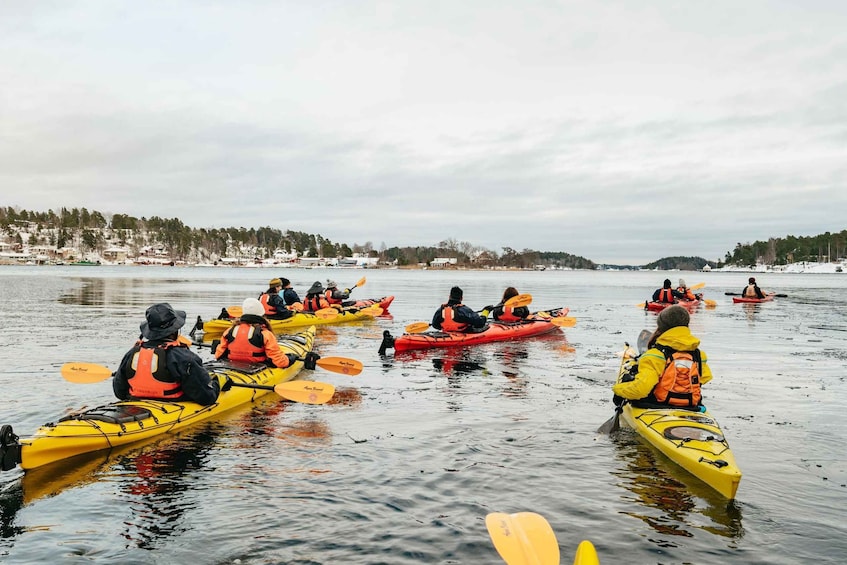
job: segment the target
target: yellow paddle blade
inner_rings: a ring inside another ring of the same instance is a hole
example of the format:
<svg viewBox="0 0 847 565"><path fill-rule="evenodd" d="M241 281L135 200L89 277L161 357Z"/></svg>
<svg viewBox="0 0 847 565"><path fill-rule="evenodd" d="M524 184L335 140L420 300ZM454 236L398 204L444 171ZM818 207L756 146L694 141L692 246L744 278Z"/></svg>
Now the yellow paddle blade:
<svg viewBox="0 0 847 565"><path fill-rule="evenodd" d="M406 333L412 334L425 332L429 329L430 325L428 322L416 322L408 325L404 328Z"/></svg>
<svg viewBox="0 0 847 565"><path fill-rule="evenodd" d="M107 379L112 376L112 371L108 368L102 365L91 363L77 362L65 363L61 368L61 373L63 377L70 382L81 384L87 384L99 382Z"/></svg>
<svg viewBox="0 0 847 565"><path fill-rule="evenodd" d="M385 311L377 304L373 304L369 306L360 310L359 309L359 313L364 313L368 315L376 317L381 315Z"/></svg>
<svg viewBox="0 0 847 565"><path fill-rule="evenodd" d="M637 307L642 308L642 309L646 307L646 303L641 303L637 305Z"/></svg>
<svg viewBox="0 0 847 565"><path fill-rule="evenodd" d="M577 320L575 317L569 317L557 316L549 319L550 323L556 326L561 327L575 327Z"/></svg>
<svg viewBox="0 0 847 565"><path fill-rule="evenodd" d="M706 299L702 300L705 302L707 308L713 308L717 306L717 302L714 300Z"/></svg>
<svg viewBox="0 0 847 565"><path fill-rule="evenodd" d="M316 361L316 365L328 371L334 372L351 376L359 375L363 369L363 364L359 361L354 359L341 357L323 357Z"/></svg>
<svg viewBox="0 0 847 565"><path fill-rule="evenodd" d="M527 306L531 303L533 299L532 295L528 294L520 294L507 300L503 305L515 308Z"/></svg>
<svg viewBox="0 0 847 565"><path fill-rule="evenodd" d="M241 306L234 305L232 306L227 306L226 309L227 313L232 317L239 317L243 314L243 310Z"/></svg>
<svg viewBox="0 0 847 565"><path fill-rule="evenodd" d="M558 565L560 557L558 543L554 533L548 522L540 514L529 512L511 514L499 513L491 513L486 516L486 525L495 547L499 554L508 565Z"/></svg>
<svg viewBox="0 0 847 565"><path fill-rule="evenodd" d="M582 540L577 549L574 559L574 565L601 565L596 550L591 542L587 540Z"/></svg>
<svg viewBox="0 0 847 565"><path fill-rule="evenodd" d="M359 287L363 286L366 282L366 277L362 277L359 281L357 281L353 288Z"/></svg>
<svg viewBox="0 0 847 565"><path fill-rule="evenodd" d="M705 282L701 282L689 287L692 290L696 290L705 287L706 283Z"/></svg>
<svg viewBox="0 0 847 565"><path fill-rule="evenodd" d="M327 320L334 319L339 315L339 311L337 309L330 307L324 308L313 312L314 315L322 319Z"/></svg>
<svg viewBox="0 0 847 565"><path fill-rule="evenodd" d="M311 404L323 404L329 401L332 397L335 391L334 385L327 383L312 381L289 381L275 386L274 391L283 398L297 402Z"/></svg>

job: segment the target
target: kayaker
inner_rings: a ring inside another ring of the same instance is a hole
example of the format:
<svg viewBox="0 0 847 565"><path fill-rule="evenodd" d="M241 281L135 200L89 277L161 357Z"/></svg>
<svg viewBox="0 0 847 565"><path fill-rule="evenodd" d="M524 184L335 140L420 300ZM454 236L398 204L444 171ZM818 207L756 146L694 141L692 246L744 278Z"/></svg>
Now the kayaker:
<svg viewBox="0 0 847 565"><path fill-rule="evenodd" d="M518 292L514 287L510 286L505 289L501 302L492 309L493 318L497 321L508 322L517 322L526 318L530 314L528 307L524 306L516 307L506 306L505 303L511 298L518 296Z"/></svg>
<svg viewBox="0 0 847 565"><path fill-rule="evenodd" d="M672 283L670 279L665 279L662 288L658 289L653 293L652 300L653 302L666 303L675 303L679 299L685 298L683 297L685 296L672 288Z"/></svg>
<svg viewBox="0 0 847 565"><path fill-rule="evenodd" d="M282 298L286 306L292 310L296 311L300 311L303 309L303 305L296 291L291 286L289 279L282 277L280 279L282 287Z"/></svg>
<svg viewBox="0 0 847 565"><path fill-rule="evenodd" d="M239 362L252 363L265 363L273 367L286 368L299 357L291 353L287 354L282 351L267 319L263 315L264 310L262 304L254 298L246 298L242 304L242 315L236 324L224 333L218 346L214 353L216 358Z"/></svg>
<svg viewBox="0 0 847 565"><path fill-rule="evenodd" d="M702 403L700 388L712 379L712 374L707 362L707 355L699 350L700 340L692 335L688 327L691 315L683 306L675 305L664 309L657 317L657 329L650 338L648 350L639 357L637 372L631 380L615 384L612 388L615 404L619 406L625 400L631 401L636 407L682 408L698 410Z"/></svg>
<svg viewBox="0 0 847 565"><path fill-rule="evenodd" d="M324 295L325 289L320 281L315 281L306 294L304 302L304 310L308 312L314 312L331 306Z"/></svg>
<svg viewBox="0 0 847 565"><path fill-rule="evenodd" d="M748 284L742 292L742 296L748 298L755 298L764 299L766 296L764 292L759 288L754 277L750 277L748 280Z"/></svg>
<svg viewBox="0 0 847 565"><path fill-rule="evenodd" d="M269 288L258 298L263 309L264 316L269 319L274 319L283 320L289 318L295 314L288 309L282 297L279 293L283 286L280 278L274 278L269 281Z"/></svg>
<svg viewBox="0 0 847 565"><path fill-rule="evenodd" d="M462 304L463 292L459 286L453 286L450 291L448 302L440 307L434 314L431 325L437 329L449 332L461 332L474 333L482 331L487 328L487 317L493 306L488 306L479 314L470 308Z"/></svg>
<svg viewBox="0 0 847 565"><path fill-rule="evenodd" d="M678 287L677 292L683 295L683 299L691 301L698 300L702 300L702 293L695 294L687 285L684 279L680 278Z"/></svg>
<svg viewBox="0 0 847 565"><path fill-rule="evenodd" d="M187 343L178 340L179 330L185 323L186 313L172 308L168 303L157 303L148 308L145 313L146 321L139 325L143 339L126 353L113 379L113 392L119 400L140 399L157 399L191 401L204 405L214 404L220 392L220 381L216 378L212 378L202 364L201 358L189 350Z"/></svg>
<svg viewBox="0 0 847 565"><path fill-rule="evenodd" d="M330 305L343 305L342 303L349 298L351 291L349 288L342 291L338 289L336 281L327 279L327 286L325 292L325 297Z"/></svg>

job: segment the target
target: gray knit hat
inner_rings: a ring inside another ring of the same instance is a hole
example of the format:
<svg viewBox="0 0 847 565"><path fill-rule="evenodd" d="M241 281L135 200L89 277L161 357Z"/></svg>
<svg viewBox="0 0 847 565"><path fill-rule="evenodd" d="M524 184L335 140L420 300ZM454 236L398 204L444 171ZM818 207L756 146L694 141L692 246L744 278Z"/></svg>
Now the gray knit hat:
<svg viewBox="0 0 847 565"><path fill-rule="evenodd" d="M690 321L690 314L684 307L677 305L673 305L662 310L657 317L657 321L658 331L662 333L672 328L682 326L688 326Z"/></svg>

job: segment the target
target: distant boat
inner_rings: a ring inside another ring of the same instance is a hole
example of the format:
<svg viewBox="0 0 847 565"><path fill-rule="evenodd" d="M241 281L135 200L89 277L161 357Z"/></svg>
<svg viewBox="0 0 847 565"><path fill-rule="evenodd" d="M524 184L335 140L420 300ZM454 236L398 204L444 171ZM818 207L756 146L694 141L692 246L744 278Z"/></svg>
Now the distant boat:
<svg viewBox="0 0 847 565"><path fill-rule="evenodd" d="M95 261L82 260L80 261L76 261L68 263L68 265L81 266L100 266L101 264L99 260Z"/></svg>

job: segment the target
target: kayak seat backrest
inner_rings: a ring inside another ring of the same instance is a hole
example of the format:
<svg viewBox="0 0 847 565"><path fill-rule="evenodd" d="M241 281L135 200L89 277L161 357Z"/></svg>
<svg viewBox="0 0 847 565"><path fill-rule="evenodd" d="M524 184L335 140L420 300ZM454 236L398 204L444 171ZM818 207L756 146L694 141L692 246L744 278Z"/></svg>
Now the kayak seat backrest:
<svg viewBox="0 0 847 565"><path fill-rule="evenodd" d="M66 416L58 421L77 420L93 420L116 424L144 420L153 416L148 409L138 406L117 404L94 408L83 412Z"/></svg>

